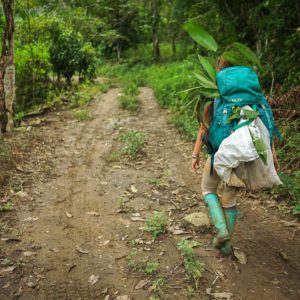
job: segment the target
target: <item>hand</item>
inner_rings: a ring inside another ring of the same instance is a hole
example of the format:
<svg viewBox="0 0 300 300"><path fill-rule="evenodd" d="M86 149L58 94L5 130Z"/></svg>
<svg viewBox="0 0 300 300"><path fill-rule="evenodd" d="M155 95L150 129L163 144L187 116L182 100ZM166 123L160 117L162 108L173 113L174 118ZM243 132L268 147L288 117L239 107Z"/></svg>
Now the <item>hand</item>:
<svg viewBox="0 0 300 300"><path fill-rule="evenodd" d="M199 167L200 160L199 157L197 158L192 158L192 167L193 171L196 171Z"/></svg>

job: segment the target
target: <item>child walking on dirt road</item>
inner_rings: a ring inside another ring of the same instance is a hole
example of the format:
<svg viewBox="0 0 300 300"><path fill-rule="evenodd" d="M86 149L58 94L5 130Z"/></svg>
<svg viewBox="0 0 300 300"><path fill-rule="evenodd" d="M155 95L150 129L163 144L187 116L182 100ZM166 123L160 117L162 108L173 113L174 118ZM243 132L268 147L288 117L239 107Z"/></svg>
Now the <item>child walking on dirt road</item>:
<svg viewBox="0 0 300 300"><path fill-rule="evenodd" d="M217 232L213 240L213 245L220 250L223 254L227 255L232 252L231 239L233 234L238 212L236 206L236 200L237 188L226 184L220 200L217 194L217 190L222 180L218 175L213 167L215 151L207 151L211 154L206 161L202 174L202 193L204 201L208 208L209 214ZM199 168L200 159L199 154L202 147L203 143L207 145L208 149L212 147L208 141L212 139L217 139L218 130L222 130L220 123L216 124L215 116L219 117L216 106L222 101L222 91L220 91L220 95L219 103L214 102L205 107L203 113L203 120L197 136L192 157L192 168L194 171ZM232 93L229 98L233 100L242 100L241 103L245 104L243 97L250 99L252 94L255 92L257 97L257 91L261 91L258 81L254 83L253 77L249 79L250 85L243 82L243 86L235 87L238 81L230 77L233 70L235 74L244 72L244 68L252 77L253 70L245 67L233 67L221 57L218 63L217 69L218 73L217 77L218 89L220 90L219 84L220 76L226 77L224 71L229 71L225 80L227 85L233 84L228 89L228 93ZM278 170L278 164L274 144L272 144L272 149L274 165ZM223 107L221 113L223 119L229 116ZM236 90L239 93L238 98ZM215 130L209 129L213 127ZM224 127L228 127L226 124ZM229 135L232 130L230 130Z"/></svg>

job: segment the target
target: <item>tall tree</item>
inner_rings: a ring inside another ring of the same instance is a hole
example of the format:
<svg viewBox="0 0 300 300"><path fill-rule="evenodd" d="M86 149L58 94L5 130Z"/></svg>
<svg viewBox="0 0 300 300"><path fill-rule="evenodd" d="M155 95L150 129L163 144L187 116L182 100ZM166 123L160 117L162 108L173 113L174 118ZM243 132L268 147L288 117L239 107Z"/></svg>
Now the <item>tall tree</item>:
<svg viewBox="0 0 300 300"><path fill-rule="evenodd" d="M160 1L158 0L151 0L152 21L151 27L152 29L152 33L153 51L153 56L155 60L159 60L160 56L159 36L159 26L160 20L159 7Z"/></svg>
<svg viewBox="0 0 300 300"><path fill-rule="evenodd" d="M3 34L2 46L2 50L0 64L0 116L1 136L7 129L8 122L11 129L13 125L12 112L12 108L15 95L15 78L14 55L13 47L14 45L13 37L14 31L14 0L2 0L3 11L5 16L5 26Z"/></svg>

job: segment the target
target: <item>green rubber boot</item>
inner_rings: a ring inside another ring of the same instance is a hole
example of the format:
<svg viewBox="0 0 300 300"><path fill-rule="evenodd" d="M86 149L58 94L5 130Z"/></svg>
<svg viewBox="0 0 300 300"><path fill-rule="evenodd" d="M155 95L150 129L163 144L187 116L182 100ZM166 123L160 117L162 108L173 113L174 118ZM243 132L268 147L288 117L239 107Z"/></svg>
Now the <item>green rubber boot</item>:
<svg viewBox="0 0 300 300"><path fill-rule="evenodd" d="M227 227L229 233L231 238L233 234L237 217L240 215L235 207L233 208L225 208L223 209L225 218L226 219ZM232 241L228 240L221 246L220 250L223 254L227 255L231 254L233 250L232 247L231 242Z"/></svg>
<svg viewBox="0 0 300 300"><path fill-rule="evenodd" d="M211 193L204 196L204 201L206 204L208 208L209 214L214 225L216 229L217 233L213 240L213 244L215 248L220 248L224 242L230 239L230 235L227 228L226 221L224 215L223 210L220 204L217 194L215 194Z"/></svg>

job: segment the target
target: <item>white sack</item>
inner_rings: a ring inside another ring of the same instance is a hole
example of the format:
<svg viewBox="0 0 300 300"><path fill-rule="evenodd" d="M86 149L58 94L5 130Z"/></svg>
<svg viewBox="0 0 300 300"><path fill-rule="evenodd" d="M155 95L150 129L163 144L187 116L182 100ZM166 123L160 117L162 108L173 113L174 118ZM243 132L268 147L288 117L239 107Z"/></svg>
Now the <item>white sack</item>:
<svg viewBox="0 0 300 300"><path fill-rule="evenodd" d="M249 130L248 125L242 127L233 132L228 138L224 139L215 155L214 162L214 167L218 175L229 185L236 185L231 183L235 181L234 177L241 179L247 188L254 191L256 190L270 188L277 185L282 184L275 169L269 137L269 133L260 118L256 118L253 122L251 126L257 126L267 148L267 165L264 165L257 152L253 143ZM244 108L251 109L250 107L246 107Z"/></svg>

